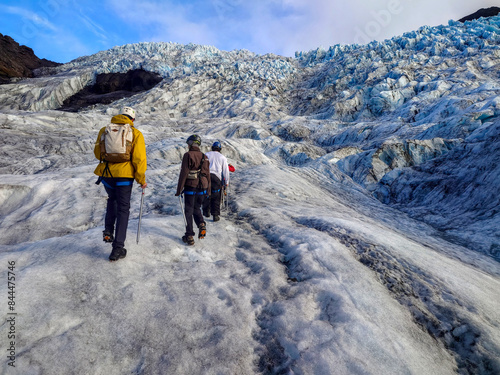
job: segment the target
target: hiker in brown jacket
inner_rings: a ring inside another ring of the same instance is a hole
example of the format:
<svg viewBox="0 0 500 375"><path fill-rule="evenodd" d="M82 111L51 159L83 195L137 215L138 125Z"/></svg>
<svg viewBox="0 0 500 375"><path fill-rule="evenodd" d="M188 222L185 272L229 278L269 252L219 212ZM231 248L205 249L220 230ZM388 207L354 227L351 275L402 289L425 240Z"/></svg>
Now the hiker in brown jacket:
<svg viewBox="0 0 500 375"><path fill-rule="evenodd" d="M201 207L205 197L211 190L209 161L200 150L201 142L201 138L197 135L191 135L186 142L189 146L189 151L184 154L181 166L176 196L184 194L184 211L186 222L186 231L182 239L187 245L194 245L194 240L193 219L199 229L199 233L198 238L203 239L206 234L206 224L203 217Z"/></svg>

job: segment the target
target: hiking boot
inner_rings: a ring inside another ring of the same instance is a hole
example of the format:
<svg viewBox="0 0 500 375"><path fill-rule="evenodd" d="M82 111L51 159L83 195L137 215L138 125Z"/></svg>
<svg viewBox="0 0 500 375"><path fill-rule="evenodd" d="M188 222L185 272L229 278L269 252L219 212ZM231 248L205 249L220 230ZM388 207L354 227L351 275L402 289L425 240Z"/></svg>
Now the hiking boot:
<svg viewBox="0 0 500 375"><path fill-rule="evenodd" d="M203 216L209 218L210 216L210 212L206 211L204 211L203 214Z"/></svg>
<svg viewBox="0 0 500 375"><path fill-rule="evenodd" d="M112 231L105 230L104 232L103 230L103 241L109 243L113 242L114 240L114 236L112 232Z"/></svg>
<svg viewBox="0 0 500 375"><path fill-rule="evenodd" d="M207 224L204 223L200 224L199 229L199 234L198 238L202 239L205 238L206 234L206 225Z"/></svg>
<svg viewBox="0 0 500 375"><path fill-rule="evenodd" d="M195 244L195 242L193 236L186 236L186 235L182 237L182 241L188 245L190 245L190 246Z"/></svg>
<svg viewBox="0 0 500 375"><path fill-rule="evenodd" d="M126 257L127 252L125 248L113 248L113 249L109 257L109 260L112 261L116 261L118 260Z"/></svg>
<svg viewBox="0 0 500 375"><path fill-rule="evenodd" d="M213 217L213 221L216 222L220 220L220 216L218 215L214 215Z"/></svg>

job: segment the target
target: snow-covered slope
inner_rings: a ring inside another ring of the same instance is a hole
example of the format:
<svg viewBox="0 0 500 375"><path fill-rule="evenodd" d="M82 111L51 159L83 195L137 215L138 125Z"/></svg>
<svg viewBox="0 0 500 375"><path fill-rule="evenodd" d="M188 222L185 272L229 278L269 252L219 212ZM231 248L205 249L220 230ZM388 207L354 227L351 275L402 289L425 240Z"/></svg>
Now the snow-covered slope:
<svg viewBox="0 0 500 375"><path fill-rule="evenodd" d="M500 311L497 306L500 283L499 187L500 121L498 116L500 16L461 24L422 29L388 41L362 46L340 46L298 54L295 59L241 51L223 52L212 47L166 43L143 43L113 48L53 69L51 74L0 87L0 258L5 267L4 292L7 288L7 262L15 262L15 365L19 374L50 374L496 374L500 372ZM148 184L140 245L135 243L140 192L134 191L126 258L110 265L107 259L111 248L100 241L106 197L102 187L95 185L93 147L98 131L122 105L133 105L139 114L136 124L146 138L148 157ZM174 191L187 136L200 133L205 151L217 139L237 171L232 176L229 209L219 223L208 222L208 237L190 248L182 244L183 220ZM108 106L97 105L75 114L57 111L62 102L104 72L123 72L139 68L157 72L166 79L153 89ZM7 320L1 327L0 337L7 337L13 326ZM1 367L4 374L13 372L5 355ZM6 298L2 314L9 316Z"/></svg>

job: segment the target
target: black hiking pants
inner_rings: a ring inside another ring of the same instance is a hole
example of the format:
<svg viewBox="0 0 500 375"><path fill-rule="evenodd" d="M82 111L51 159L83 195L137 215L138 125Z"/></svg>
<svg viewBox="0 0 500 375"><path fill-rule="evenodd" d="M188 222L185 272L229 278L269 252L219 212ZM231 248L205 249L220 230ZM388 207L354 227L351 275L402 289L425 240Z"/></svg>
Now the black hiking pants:
<svg viewBox="0 0 500 375"><path fill-rule="evenodd" d="M103 178L102 182L108 195L107 207L105 219L105 230L115 234L114 235L113 248L124 248L130 211L130 202L134 179L130 178Z"/></svg>
<svg viewBox="0 0 500 375"><path fill-rule="evenodd" d="M185 213L186 221L187 222L185 236L194 236L195 234L193 224L193 219L198 228L204 221L201 208L206 194L206 190L185 187L184 193L184 199L185 205L184 209Z"/></svg>
<svg viewBox="0 0 500 375"><path fill-rule="evenodd" d="M203 212L208 218L209 214L214 215L220 216L220 212L222 188L222 182L215 174L211 174L211 195L206 197L203 204Z"/></svg>

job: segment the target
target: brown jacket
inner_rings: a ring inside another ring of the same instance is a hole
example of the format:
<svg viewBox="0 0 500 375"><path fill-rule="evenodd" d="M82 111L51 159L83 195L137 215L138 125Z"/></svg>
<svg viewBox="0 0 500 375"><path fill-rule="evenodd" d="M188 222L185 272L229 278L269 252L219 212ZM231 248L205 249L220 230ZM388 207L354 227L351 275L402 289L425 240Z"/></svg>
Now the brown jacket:
<svg viewBox="0 0 500 375"><path fill-rule="evenodd" d="M201 170L201 175L199 180L195 180L187 179L190 170L198 170L201 163L203 154L197 145L191 145L189 151L184 154L181 167L178 183L177 191L175 195L178 196L182 193L185 187L198 188L200 182L203 189L207 190L207 194L210 194L211 185L210 176L209 161L206 157Z"/></svg>

